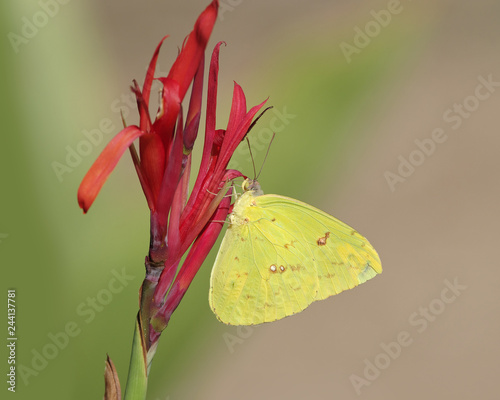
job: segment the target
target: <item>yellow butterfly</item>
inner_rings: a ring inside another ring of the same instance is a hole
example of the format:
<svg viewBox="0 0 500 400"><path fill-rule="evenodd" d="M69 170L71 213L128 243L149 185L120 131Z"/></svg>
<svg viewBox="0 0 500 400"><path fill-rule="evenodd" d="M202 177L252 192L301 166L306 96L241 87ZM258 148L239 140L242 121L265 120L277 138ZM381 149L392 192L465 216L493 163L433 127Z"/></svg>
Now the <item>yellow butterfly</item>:
<svg viewBox="0 0 500 400"><path fill-rule="evenodd" d="M315 301L321 300L361 284L382 272L381 262L377 253L368 241L351 227L322 211L295 199L277 195L264 195L257 180L246 179L243 184L244 193L237 199L230 217L230 224L224 237L211 273L209 297L210 306L220 321L232 325L251 325L274 321L298 313Z"/></svg>

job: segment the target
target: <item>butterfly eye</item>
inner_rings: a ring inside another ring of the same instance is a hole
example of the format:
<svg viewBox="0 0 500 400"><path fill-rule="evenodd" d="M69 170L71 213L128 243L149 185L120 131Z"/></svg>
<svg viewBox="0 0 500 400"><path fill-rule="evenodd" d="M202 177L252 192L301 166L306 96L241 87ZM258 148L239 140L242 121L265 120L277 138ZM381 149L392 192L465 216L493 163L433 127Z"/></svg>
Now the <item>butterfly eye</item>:
<svg viewBox="0 0 500 400"><path fill-rule="evenodd" d="M259 189L260 189L260 185L257 182L257 181L249 179L246 179L243 183L242 187L245 192L250 190L255 191Z"/></svg>

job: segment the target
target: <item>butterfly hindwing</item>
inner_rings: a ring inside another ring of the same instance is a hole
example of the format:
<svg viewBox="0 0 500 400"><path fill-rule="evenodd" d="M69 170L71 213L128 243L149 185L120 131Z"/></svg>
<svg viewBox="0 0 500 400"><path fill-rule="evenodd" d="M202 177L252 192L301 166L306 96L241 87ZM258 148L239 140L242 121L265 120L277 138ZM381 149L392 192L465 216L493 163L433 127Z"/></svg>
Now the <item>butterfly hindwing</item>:
<svg viewBox="0 0 500 400"><path fill-rule="evenodd" d="M250 325L273 321L300 312L314 301L320 300L354 287L373 277L382 271L377 253L366 239L347 225L320 210L294 199L276 195L256 195L248 190L236 202L229 227L225 235L212 272L209 299L212 309L223 323L238 325Z"/></svg>
<svg viewBox="0 0 500 400"><path fill-rule="evenodd" d="M231 225L225 235L212 273L209 299L212 308L221 321L229 324L240 325L252 325L280 319L301 311L311 303L309 291L317 292L317 283L314 269L302 269L301 265L303 258L284 248L279 248L269 235L262 234L269 222L264 219L255 224ZM287 274L283 274L280 267L286 268ZM279 238L278 233L273 239Z"/></svg>

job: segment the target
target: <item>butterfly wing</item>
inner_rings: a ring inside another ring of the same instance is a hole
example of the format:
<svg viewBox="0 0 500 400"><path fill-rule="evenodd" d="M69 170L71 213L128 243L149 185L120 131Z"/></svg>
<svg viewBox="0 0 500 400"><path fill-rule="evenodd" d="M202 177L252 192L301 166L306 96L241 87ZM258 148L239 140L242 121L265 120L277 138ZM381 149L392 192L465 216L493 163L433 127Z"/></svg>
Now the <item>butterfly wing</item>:
<svg viewBox="0 0 500 400"><path fill-rule="evenodd" d="M300 312L313 302L352 288L370 279L382 271L380 260L376 252L367 240L352 228L328 214L305 203L287 197L275 195L254 196L252 202L243 208L244 220L240 223L233 223L228 229L224 238L212 272L209 300L214 312L223 323L238 325L250 325L273 321Z"/></svg>
<svg viewBox="0 0 500 400"><path fill-rule="evenodd" d="M319 285L313 268L306 269L301 267L303 258L299 252L288 251L277 246L277 242L285 242L281 230L271 230L267 232L266 220L261 220L255 224L251 222L244 224L231 224L224 237L212 271L209 298L210 307L222 322L233 325L252 325L276 320L303 310L312 302L310 292L316 292ZM289 273L280 275L280 266L286 266ZM275 265L276 271L271 271L271 265Z"/></svg>

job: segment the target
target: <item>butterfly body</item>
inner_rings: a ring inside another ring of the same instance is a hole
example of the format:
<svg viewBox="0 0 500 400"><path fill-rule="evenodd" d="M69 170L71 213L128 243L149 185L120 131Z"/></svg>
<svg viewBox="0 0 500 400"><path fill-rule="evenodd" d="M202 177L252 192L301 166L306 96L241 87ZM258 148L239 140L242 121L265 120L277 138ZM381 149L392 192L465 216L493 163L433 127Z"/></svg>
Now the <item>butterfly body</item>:
<svg viewBox="0 0 500 400"><path fill-rule="evenodd" d="M209 298L210 307L222 322L233 325L251 325L274 321L302 311L313 302L352 288L382 272L380 260L376 252L367 240L352 228L326 213L305 203L284 196L263 194L257 181L247 180L243 183L245 191L235 203L230 218L230 224L224 237L212 271Z"/></svg>

